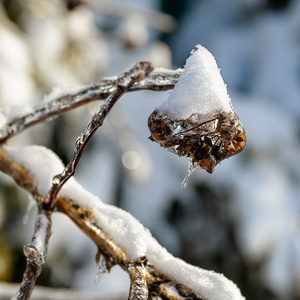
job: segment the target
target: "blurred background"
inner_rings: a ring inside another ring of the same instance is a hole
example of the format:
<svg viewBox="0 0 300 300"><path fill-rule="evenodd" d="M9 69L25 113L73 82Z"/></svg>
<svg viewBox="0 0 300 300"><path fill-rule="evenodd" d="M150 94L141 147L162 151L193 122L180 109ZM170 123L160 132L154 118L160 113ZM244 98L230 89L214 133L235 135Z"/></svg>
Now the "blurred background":
<svg viewBox="0 0 300 300"><path fill-rule="evenodd" d="M0 107L38 102L56 86L62 89L96 82L104 76L118 75L139 60L149 60L157 67L174 68L183 67L186 59L197 44L205 46L215 57L229 91L233 105L246 130L248 141L244 152L223 162L211 175L202 170L193 173L186 189L180 187L187 170L187 159L174 156L148 140L147 118L156 106L168 98L169 92L156 92L144 91L125 94L87 148L75 176L84 187L98 196L104 202L119 206L137 217L170 252L192 264L223 273L237 284L248 300L289 300L300 299L300 67L300 0L139 0L1 0L0 6ZM50 241L47 263L38 281L39 285L97 291L102 295L119 295L127 297L129 286L127 274L117 267L102 277L98 285L94 283L97 271L95 260L96 248L66 217L58 214L53 216L53 234ZM0 174L0 280L4 282L20 282L25 266L22 246L31 240L35 215L34 203L7 176ZM99 106L99 102L75 110L44 124L39 124L11 139L8 144L15 147L32 144L44 145L52 149L67 163L72 158L74 142Z"/></svg>

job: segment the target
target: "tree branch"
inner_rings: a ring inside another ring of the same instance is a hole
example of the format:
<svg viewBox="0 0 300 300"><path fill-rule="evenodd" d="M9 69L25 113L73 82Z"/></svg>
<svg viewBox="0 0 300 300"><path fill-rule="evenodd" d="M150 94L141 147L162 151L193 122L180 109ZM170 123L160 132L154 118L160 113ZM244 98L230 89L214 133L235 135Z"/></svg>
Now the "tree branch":
<svg viewBox="0 0 300 300"><path fill-rule="evenodd" d="M116 89L118 77L113 77L108 79L104 79L95 84L84 87L73 93L64 93L63 95L52 97L51 94L45 99L31 106L18 107L10 106L9 111L5 110L0 110L0 117L1 114L5 117L15 111L25 111L20 115L16 116L11 119L9 118L6 123L0 129L0 143L6 142L9 138L34 125L73 109L81 106L93 101L103 100L110 96L112 92ZM155 68L147 77L136 82L128 88L128 92L138 91L143 90L162 91L173 89L178 80L179 76L183 73L183 69L171 70L159 68Z"/></svg>
<svg viewBox="0 0 300 300"><path fill-rule="evenodd" d="M45 211L39 204L38 208L38 212L35 224L34 232L31 244L24 246L23 250L25 255L27 259L27 263L25 272L23 276L23 279L18 292L16 294L12 299L14 300L19 299L17 300L23 299L21 300L29 299L34 288L36 280L42 271L42 267L46 260L47 253L48 247L48 243L51 233L51 214L47 211Z"/></svg>
<svg viewBox="0 0 300 300"><path fill-rule="evenodd" d="M121 96L128 91L129 88L135 83L143 79L153 70L153 66L148 62L141 62L134 65L129 71L122 74L117 78L116 83L116 88L110 95L97 113L93 117L87 126L84 133L76 139L73 158L61 174L56 175L53 179L51 188L49 192L46 203L47 209L53 209L55 204L57 195L61 188L66 183L69 178L75 174L76 168L83 153L87 145L94 134L97 130L103 123L106 117L112 108Z"/></svg>
<svg viewBox="0 0 300 300"><path fill-rule="evenodd" d="M75 223L97 246L100 252L104 255L108 269L117 264L131 276L131 297L137 299L132 295L137 295L139 290L145 298L148 289L149 297L157 297L176 300L188 299L217 300L239 300L244 299L235 285L223 275L192 266L174 257L158 244L150 234L136 219L121 209L103 203L96 197L83 189L73 178L60 192L55 210L63 213L72 219ZM16 180L17 184L32 193L39 194L40 199L46 197L40 191L40 182L50 181L53 175L42 168L44 161L40 161L41 166L36 167L39 173L30 169L37 166L30 166L30 161L20 164L18 160L23 161L19 157L24 153L24 149L11 151L0 146L0 170L12 177ZM54 154L49 150L43 147L27 148L28 153L36 151L33 155L37 155L37 151L42 152L45 160L47 155L53 160L53 164L57 164L58 158L53 158ZM122 228L120 233L120 223Z"/></svg>

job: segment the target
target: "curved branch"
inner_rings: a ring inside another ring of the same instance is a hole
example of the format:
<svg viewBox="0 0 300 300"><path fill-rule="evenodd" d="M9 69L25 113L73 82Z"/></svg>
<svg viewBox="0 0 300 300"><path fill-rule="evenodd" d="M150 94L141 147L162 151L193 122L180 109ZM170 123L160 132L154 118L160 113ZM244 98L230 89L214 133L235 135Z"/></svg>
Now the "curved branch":
<svg viewBox="0 0 300 300"><path fill-rule="evenodd" d="M4 143L11 137L36 124L60 115L65 112L84 105L93 101L103 100L110 96L112 92L116 89L118 77L111 77L113 78L103 79L97 83L86 86L74 92L62 92L62 94L58 96L49 95L43 100L31 106L16 107L12 106L7 109L0 110L0 117L8 119L0 128L0 143ZM183 69L171 70L159 68L155 68L150 75L129 87L128 91L150 90L155 91L165 91L171 89L173 89L178 80L179 76L183 73ZM9 117L11 115L14 117Z"/></svg>
<svg viewBox="0 0 300 300"><path fill-rule="evenodd" d="M70 217L75 223L89 238L93 240L105 258L109 268L115 264L119 265L130 274L132 291L136 291L134 287L145 286L146 282L150 297L159 297L163 299L171 299L240 300L244 299L235 284L220 274L195 267L190 265L168 253L135 218L128 213L116 207L102 203L99 198L86 191L72 177L59 193L56 209ZM9 150L0 146L0 169L4 172L13 177L20 186L25 188L30 192L38 193L41 198L45 197L46 189L43 185L46 181L50 185L52 176L56 173L58 168L63 168L57 156L53 152L43 147L29 146L18 150ZM32 162L28 159L29 153L34 156L41 165L36 166L36 162ZM43 164L56 166L52 169L44 170ZM147 290L143 289L144 296Z"/></svg>
<svg viewBox="0 0 300 300"><path fill-rule="evenodd" d="M121 96L126 93L131 86L135 83L138 82L148 76L148 75L153 69L152 63L147 62L139 62L134 65L130 70L122 74L117 78L115 90L111 94L106 100L104 104L100 108L98 112L94 115L92 119L88 124L85 132L78 137L75 143L74 153L73 157L71 161L66 167L63 172L53 177L52 184L46 203L47 209L53 209L56 202L56 198L58 193L64 184L75 174L76 168L85 149L90 140L99 127L102 126L105 119L112 108Z"/></svg>

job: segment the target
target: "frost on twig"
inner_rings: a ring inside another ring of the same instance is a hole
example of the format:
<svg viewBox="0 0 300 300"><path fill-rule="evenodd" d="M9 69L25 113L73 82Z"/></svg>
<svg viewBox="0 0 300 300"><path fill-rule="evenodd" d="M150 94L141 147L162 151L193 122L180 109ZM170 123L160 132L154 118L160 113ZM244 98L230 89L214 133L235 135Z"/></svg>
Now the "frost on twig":
<svg viewBox="0 0 300 300"><path fill-rule="evenodd" d="M80 135L75 142L74 154L72 159L63 172L55 176L52 181L52 185L50 190L49 195L46 200L46 204L49 209L53 209L56 199L56 197L61 188L69 178L75 174L76 168L83 153L88 143L94 134L97 130L103 123L106 117L112 108L121 96L128 91L128 90L134 83L139 81L143 79L153 70L153 66L148 62L141 62L134 65L129 71L122 74L117 78L116 83L116 87L114 90L106 100L104 104L100 107L99 111L95 114L85 130L85 132Z"/></svg>
<svg viewBox="0 0 300 300"><path fill-rule="evenodd" d="M48 247L48 243L51 233L51 214L47 211L44 210L39 206L36 220L35 225L34 232L31 244L25 245L23 249L25 255L27 260L26 269L23 276L22 282L20 286L19 290L16 294L12 299L29 299L35 285L36 280L42 271L42 267L46 260L47 253Z"/></svg>
<svg viewBox="0 0 300 300"><path fill-rule="evenodd" d="M202 46L197 46L197 50L192 52L191 56L187 60L184 72L179 79L174 89L171 93L167 101L153 111L148 120L148 124L151 134L150 139L155 141L168 150L179 156L187 156L194 167L204 169L211 174L214 170L215 166L225 159L240 152L244 149L246 141L246 137L244 129L238 117L233 108L225 85L221 76L215 60L211 53Z"/></svg>
<svg viewBox="0 0 300 300"><path fill-rule="evenodd" d="M127 212L117 207L102 203L99 198L86 191L76 182L75 178L71 178L61 189L55 209L62 212L72 219L79 228L95 243L105 259L109 268L116 264L120 265L124 270L130 274L131 282L131 295L140 292L143 298L148 292L150 297L167 299L238 300L244 299L236 285L221 274L206 270L190 265L179 259L174 257L153 238L149 231L144 228L142 224ZM63 166L58 157L51 151L46 148L37 146L28 146L17 150L8 149L4 147L0 148L0 156L3 161L0 165L2 171L15 178L18 184L31 192L39 193L43 198L51 184L52 176L62 170ZM47 171L43 166L49 166Z"/></svg>
<svg viewBox="0 0 300 300"><path fill-rule="evenodd" d="M0 109L0 143L3 143L13 136L35 124L48 120L65 112L93 101L104 100L116 89L118 77L111 77L113 78L103 79L97 83L86 86L80 89L61 89L55 88L52 93L48 95L42 100L34 105L20 106L13 106L2 109ZM146 77L136 82L128 88L129 92L142 90L165 91L171 89L173 89L183 71L182 69L172 70L157 68Z"/></svg>

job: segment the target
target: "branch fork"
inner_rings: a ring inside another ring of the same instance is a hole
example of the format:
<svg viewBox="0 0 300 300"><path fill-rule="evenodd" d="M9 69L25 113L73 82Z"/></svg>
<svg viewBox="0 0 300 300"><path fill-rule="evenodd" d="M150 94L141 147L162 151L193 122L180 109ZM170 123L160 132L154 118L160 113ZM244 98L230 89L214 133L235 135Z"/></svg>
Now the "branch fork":
<svg viewBox="0 0 300 300"><path fill-rule="evenodd" d="M153 69L152 63L147 62L139 62L133 66L130 70L120 75L116 81L116 87L100 108L98 112L96 113L88 124L84 133L83 133L76 139L75 143L73 159L71 161L66 167L62 173L55 176L52 181L52 185L45 203L46 208L52 210L56 202L57 194L70 177L74 176L77 166L86 147L92 137L97 130L103 123L109 112L123 94L124 94L137 82L144 79Z"/></svg>

